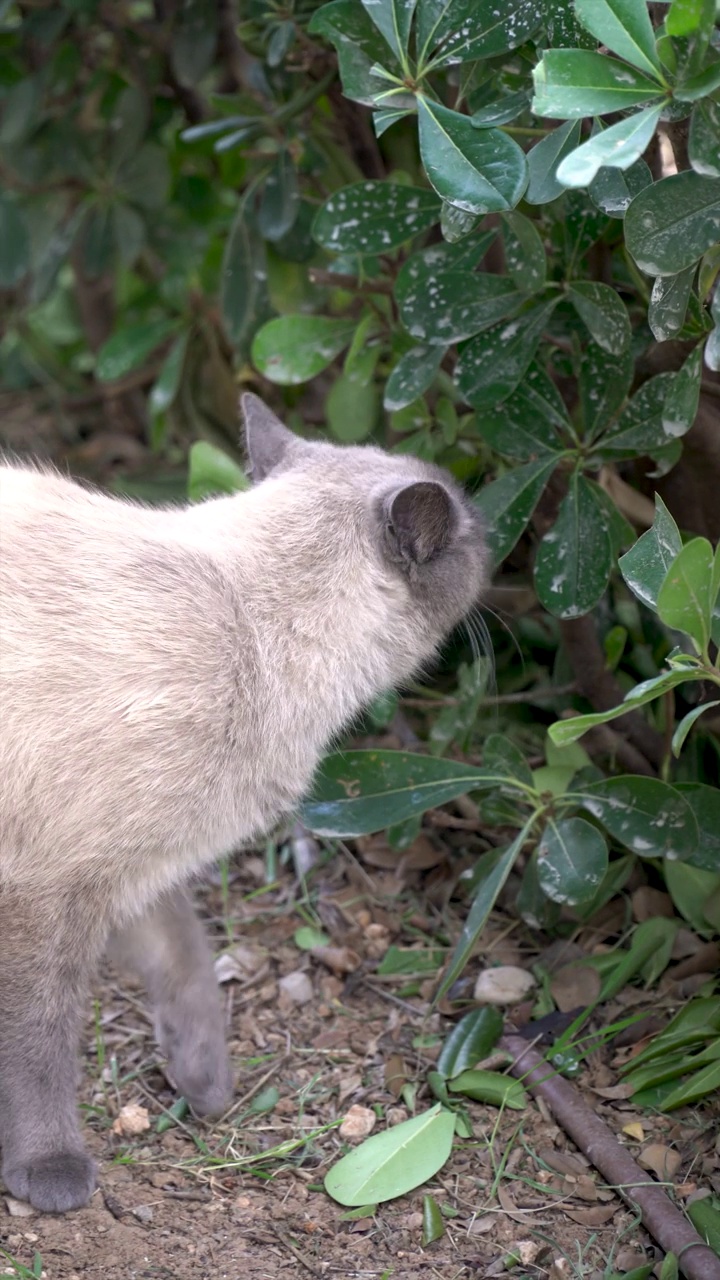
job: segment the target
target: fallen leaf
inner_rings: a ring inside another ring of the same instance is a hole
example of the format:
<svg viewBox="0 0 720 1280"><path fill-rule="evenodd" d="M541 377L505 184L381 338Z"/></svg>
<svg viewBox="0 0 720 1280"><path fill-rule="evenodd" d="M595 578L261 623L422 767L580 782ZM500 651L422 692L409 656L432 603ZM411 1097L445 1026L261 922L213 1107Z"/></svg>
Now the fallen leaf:
<svg viewBox="0 0 720 1280"><path fill-rule="evenodd" d="M342 975L354 972L360 967L360 958L357 953L346 947L316 946L311 949L309 954L326 965L329 969L337 975Z"/></svg>
<svg viewBox="0 0 720 1280"><path fill-rule="evenodd" d="M659 890L643 884L631 894L631 901L634 919L639 923L655 917L672 918L675 914L672 901L669 895Z"/></svg>
<svg viewBox="0 0 720 1280"><path fill-rule="evenodd" d="M577 1176L584 1175L588 1168L588 1162L577 1155L573 1153L542 1148L537 1153L539 1159L555 1172L565 1175L569 1174Z"/></svg>
<svg viewBox="0 0 720 1280"><path fill-rule="evenodd" d="M640 1152L637 1159L641 1167L652 1172L662 1181L671 1181L679 1170L682 1160L680 1153L675 1149L660 1143L651 1143Z"/></svg>
<svg viewBox="0 0 720 1280"><path fill-rule="evenodd" d="M615 1256L615 1263L614 1270L624 1272L632 1271L647 1264L648 1258L646 1254L630 1246L626 1246L621 1248Z"/></svg>
<svg viewBox="0 0 720 1280"><path fill-rule="evenodd" d="M338 1103L341 1105L347 1097L361 1087L362 1083L362 1076L358 1073L344 1078L341 1081L338 1088Z"/></svg>
<svg viewBox="0 0 720 1280"><path fill-rule="evenodd" d="M597 1228L609 1222L614 1216L619 1206L615 1204L607 1206L595 1205L589 1208L577 1209L564 1208L565 1215L577 1224L591 1228Z"/></svg>
<svg viewBox="0 0 720 1280"><path fill-rule="evenodd" d="M601 990L601 978L599 972L590 966L570 963L557 970L553 975L550 982L550 989L553 999L561 1012L568 1012L580 1008L586 1008L595 1002Z"/></svg>
<svg viewBox="0 0 720 1280"><path fill-rule="evenodd" d="M314 998L314 992L312 982L306 973L302 971L294 971L287 974L279 980L280 992L290 1004L301 1005L309 1003Z"/></svg>
<svg viewBox="0 0 720 1280"><path fill-rule="evenodd" d="M634 1141L640 1143L644 1141L645 1134L643 1124L639 1121L633 1121L622 1127L622 1132L624 1133Z"/></svg>
<svg viewBox="0 0 720 1280"><path fill-rule="evenodd" d="M536 984L535 977L525 970L514 966L500 966L495 968L482 970L476 982L474 992L474 998L477 1003L503 1006L519 1004Z"/></svg>
<svg viewBox="0 0 720 1280"><path fill-rule="evenodd" d="M392 1054L386 1061L384 1072L385 1087L393 1094L395 1098L399 1098L407 1081L407 1069L402 1057L398 1054Z"/></svg>
<svg viewBox="0 0 720 1280"><path fill-rule="evenodd" d="M149 1130L151 1126L147 1108L137 1103L129 1103L122 1107L112 1125L112 1132L121 1136L134 1136Z"/></svg>
<svg viewBox="0 0 720 1280"><path fill-rule="evenodd" d="M366 1138L372 1131L375 1126L377 1119L376 1113L370 1109L355 1103L347 1112L339 1128L340 1137L349 1140L357 1140Z"/></svg>

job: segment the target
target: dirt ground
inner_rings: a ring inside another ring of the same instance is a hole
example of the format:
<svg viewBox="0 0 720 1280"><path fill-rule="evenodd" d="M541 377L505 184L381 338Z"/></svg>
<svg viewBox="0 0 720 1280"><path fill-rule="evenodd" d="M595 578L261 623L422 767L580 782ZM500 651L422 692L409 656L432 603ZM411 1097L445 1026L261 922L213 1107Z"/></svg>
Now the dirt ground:
<svg viewBox="0 0 720 1280"><path fill-rule="evenodd" d="M355 1221L322 1190L322 1177L347 1146L333 1127L353 1105L379 1110L378 1129L404 1118L414 1089L418 1111L433 1103L425 1081L452 1021L429 1010L433 980L423 975L440 935L448 940L460 927L464 908L448 901L447 865L417 870L413 857L393 869L383 868L383 843L374 840L363 850L342 850L313 874L311 893L302 894L289 866L268 887L264 858L249 854L198 891L215 943L238 1085L233 1111L214 1126L187 1116L159 1133L176 1099L155 1053L144 995L126 976L103 973L88 1021L81 1097L89 1146L101 1164L100 1186L88 1208L63 1218L40 1215L0 1197L0 1244L14 1260L6 1272L17 1276L19 1263L52 1280L105 1276L165 1280L279 1279L290 1276L414 1280L502 1275L513 1253L523 1263L514 1274L562 1277L599 1274L610 1260L624 1268L659 1256L632 1216L535 1101L521 1114L468 1103L474 1136L457 1142L451 1160L430 1184ZM628 1101L604 1099L616 1083L613 1048L594 1054L578 1086L634 1153L654 1141L680 1153L674 1179L680 1199L701 1183L720 1190L716 1161L717 1105L667 1118L644 1115ZM544 944L502 912L493 917L469 972L473 979L482 966L513 963L529 969ZM416 955L419 973L384 979L374 971L391 944ZM427 1247L422 1247L422 1197L429 1192L444 1211L445 1235ZM309 923L322 926L332 945L323 959L296 946L295 930ZM624 1011L645 1005L675 1007L677 995L656 996L634 990L624 993Z"/></svg>

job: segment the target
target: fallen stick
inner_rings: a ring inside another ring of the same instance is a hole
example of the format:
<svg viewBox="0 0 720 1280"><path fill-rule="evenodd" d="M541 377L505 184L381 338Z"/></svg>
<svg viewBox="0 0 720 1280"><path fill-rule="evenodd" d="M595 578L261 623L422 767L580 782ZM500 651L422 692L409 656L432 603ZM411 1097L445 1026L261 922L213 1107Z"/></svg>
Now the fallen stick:
<svg viewBox="0 0 720 1280"><path fill-rule="evenodd" d="M689 1280L720 1280L720 1257L710 1248L660 1187L648 1183L649 1174L643 1171L605 1123L585 1104L576 1088L556 1072L519 1034L503 1035L499 1046L512 1056L511 1073L545 1100L555 1119L606 1180L641 1217L642 1223L664 1251L674 1253L678 1258L680 1268Z"/></svg>

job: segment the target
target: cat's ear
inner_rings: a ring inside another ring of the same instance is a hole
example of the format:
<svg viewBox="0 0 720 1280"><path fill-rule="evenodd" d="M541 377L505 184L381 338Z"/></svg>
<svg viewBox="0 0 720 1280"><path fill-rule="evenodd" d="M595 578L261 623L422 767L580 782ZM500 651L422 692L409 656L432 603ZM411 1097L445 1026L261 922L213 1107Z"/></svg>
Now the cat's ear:
<svg viewBox="0 0 720 1280"><path fill-rule="evenodd" d="M239 400L244 424L245 440L252 480L257 483L271 473L285 458L289 450L299 443L298 439L256 395L246 392Z"/></svg>
<svg viewBox="0 0 720 1280"><path fill-rule="evenodd" d="M457 524L457 513L451 496L441 483L421 481L413 483L396 492L386 505L386 533L394 553L406 562L420 564L426 563L448 545Z"/></svg>

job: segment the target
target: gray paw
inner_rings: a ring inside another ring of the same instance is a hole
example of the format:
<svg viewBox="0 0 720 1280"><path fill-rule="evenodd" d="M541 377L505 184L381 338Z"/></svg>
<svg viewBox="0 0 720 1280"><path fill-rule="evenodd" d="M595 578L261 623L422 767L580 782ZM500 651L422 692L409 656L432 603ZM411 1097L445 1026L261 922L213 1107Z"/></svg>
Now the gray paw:
<svg viewBox="0 0 720 1280"><path fill-rule="evenodd" d="M3 1167L3 1179L11 1194L21 1200L27 1201L40 1212L61 1213L82 1207L88 1202L96 1185L96 1167L90 1157L81 1152L70 1152L38 1157L21 1164L10 1164Z"/></svg>

